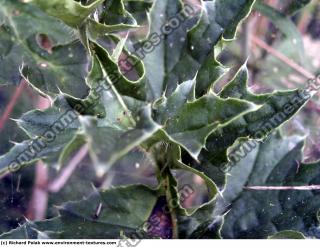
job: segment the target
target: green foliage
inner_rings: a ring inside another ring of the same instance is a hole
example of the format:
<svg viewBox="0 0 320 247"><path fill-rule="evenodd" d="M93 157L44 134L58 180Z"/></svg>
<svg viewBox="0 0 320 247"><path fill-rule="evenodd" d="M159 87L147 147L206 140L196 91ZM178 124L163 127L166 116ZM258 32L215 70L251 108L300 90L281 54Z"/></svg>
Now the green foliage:
<svg viewBox="0 0 320 247"><path fill-rule="evenodd" d="M289 231L283 231L275 234L269 237L269 239L305 239L305 236L302 234L298 232L287 230Z"/></svg>
<svg viewBox="0 0 320 247"><path fill-rule="evenodd" d="M136 185L137 186L121 187L102 192L96 192L87 199L77 202L73 202L67 203L59 207L60 216L46 221L33 223L29 222L22 226L3 236L3 238L32 238L42 236L53 238L88 238L92 239L98 236L102 238L120 238L122 234L132 234L147 221L157 200L157 191L154 191L144 186ZM101 202L103 206L99 215L95 215L95 213Z"/></svg>
<svg viewBox="0 0 320 247"><path fill-rule="evenodd" d="M278 133L269 138L258 146L252 153L242 160L231 170L221 202L219 206L224 207L231 204L231 210L225 218L225 222L222 231L222 236L229 238L265 238L280 231L289 230L299 231L308 236L319 237L318 223L318 215L320 207L318 198L319 194L315 191L309 190L300 191L291 189L281 191L269 190L262 190L258 191L243 189L244 187L257 186L305 186L319 184L319 163L309 164L305 164L301 161L304 142L303 138L299 137L295 137L283 139Z"/></svg>
<svg viewBox="0 0 320 247"><path fill-rule="evenodd" d="M300 10L311 2L311 0L300 0L298 1L290 1L289 8L288 6L288 10L287 12L292 15L297 13Z"/></svg>
<svg viewBox="0 0 320 247"><path fill-rule="evenodd" d="M319 206L313 193L299 192L296 197L290 193L237 191L244 185L275 183L279 185L311 183L319 170L316 164L302 169L298 174L293 173L293 160L300 158L301 143L295 140L272 139L262 144L244 160L234 168L238 174L226 182L225 164L229 162L228 153L240 141L255 139L260 141L291 118L307 101L298 90L276 92L260 95L252 94L248 88L248 72L245 64L230 82L217 94L211 89L227 70L217 59L220 48L228 41L235 39L238 24L250 14L254 0L231 0L201 1L201 10L177 0L155 0L148 14L150 23L149 32L145 40L132 44L135 40L119 32L138 27L133 15L126 8L132 1L114 0L110 1L36 0L26 3L17 1L1 0L0 15L0 52L5 55L0 57L0 83L17 84L23 76L33 88L42 94L54 99L53 105L44 111L34 110L24 114L16 123L27 133L29 139L15 144L9 152L0 157L0 173L13 172L40 159L49 164L63 166L73 151L86 144L97 174L105 175L115 163L138 147L150 155L157 168L158 187L152 189L141 184L96 191L86 199L75 202L67 202L58 208L58 216L41 222L27 222L18 228L3 234L0 238L120 238L125 237L220 238L220 227L223 237L267 237L273 234L277 237L299 237L303 235L278 233L282 230L298 230L311 237L310 227L318 225L314 217ZM208 190L208 201L187 209L180 203L182 195L174 174L176 170L189 172L202 178ZM163 215L169 218L168 233L155 233L145 227L161 205L168 209ZM222 187L226 188L223 198L236 207L244 201L250 205L231 212L226 216L217 209L224 207L218 195ZM248 218L244 230L233 221L242 210L248 210ZM267 179L255 174L256 169L263 169L265 160L272 155L273 159L262 175L274 174ZM277 210L265 208L270 199L277 205ZM311 201L312 205L301 209L301 213L295 210L299 203L307 205ZM253 214L265 209L262 221ZM261 153L260 160L252 157L257 152ZM170 23L175 26L169 33L167 28ZM275 123L266 127L270 120L275 118ZM279 206L279 200L285 204L285 210ZM293 141L297 148L288 150ZM291 111L285 111L287 104L291 104ZM140 1L150 6L151 1ZM244 232L251 227L255 232Z"/></svg>
<svg viewBox="0 0 320 247"><path fill-rule="evenodd" d="M276 27L280 29L282 33L286 36L287 39L292 41L293 45L293 49L297 49L299 51L298 53L300 57L300 61L301 63L305 62L304 58L304 54L305 52L302 37L299 31L292 21L291 22L290 18L281 13L275 9L266 4L262 2L258 1L254 6L256 10L260 12L268 18ZM289 8L293 7L294 3Z"/></svg>

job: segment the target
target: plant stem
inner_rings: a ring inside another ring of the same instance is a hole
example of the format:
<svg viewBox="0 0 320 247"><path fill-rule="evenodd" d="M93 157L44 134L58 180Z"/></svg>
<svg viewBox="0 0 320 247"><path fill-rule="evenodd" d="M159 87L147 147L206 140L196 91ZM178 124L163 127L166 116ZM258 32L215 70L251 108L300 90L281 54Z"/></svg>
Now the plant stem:
<svg viewBox="0 0 320 247"><path fill-rule="evenodd" d="M161 144L155 146L152 151L154 157L158 168L157 177L161 188L162 188L166 198L167 207L168 207L172 224L172 239L178 239L179 235L177 219L177 209L176 205L175 200L179 200L179 197L176 188L177 185L175 179L170 171L171 157L169 150L171 148L166 144Z"/></svg>
<svg viewBox="0 0 320 247"><path fill-rule="evenodd" d="M75 155L71 160L69 163L61 172L48 186L48 190L53 193L56 193L60 191L67 182L72 175L74 171L81 162L86 156L88 153L88 146L84 145Z"/></svg>
<svg viewBox="0 0 320 247"><path fill-rule="evenodd" d="M286 56L280 52L270 46L262 40L256 37L252 36L252 42L256 45L264 49L272 55L280 60L286 64L297 72L303 76L308 79L314 79L316 76L298 64L291 59Z"/></svg>
<svg viewBox="0 0 320 247"><path fill-rule="evenodd" d="M320 185L309 185L307 186L251 186L245 187L245 189L250 190L285 190L296 190L305 191L316 190L320 190Z"/></svg>
<svg viewBox="0 0 320 247"><path fill-rule="evenodd" d="M170 187L170 180L169 175L166 179L167 183L166 196L166 201L167 199L168 206L170 210L170 214L172 225L172 237L173 239L177 239L179 238L179 234L177 221L177 217L176 208L173 207L171 202L174 200L175 200L172 195L171 192Z"/></svg>
<svg viewBox="0 0 320 247"><path fill-rule="evenodd" d="M25 88L26 84L24 80L22 80L20 84L16 89L10 101L6 107L4 112L0 120L0 131L2 130L5 124L9 118L13 110L15 105L16 105L17 101L22 93L24 88Z"/></svg>
<svg viewBox="0 0 320 247"><path fill-rule="evenodd" d="M48 204L48 200L49 196L48 194L47 187L49 179L48 168L42 161L38 161L36 167L35 174L35 178L33 190L27 214L28 218L34 220L43 220L46 215ZM40 96L36 105L38 108L43 110L48 108L50 106L50 102L46 99Z"/></svg>
<svg viewBox="0 0 320 247"><path fill-rule="evenodd" d="M251 30L252 30L249 26L250 24L248 19L247 21L243 23L243 27L242 32L243 33L241 41L241 51L242 63L247 60L250 54L250 49L251 41L250 43L251 37Z"/></svg>
<svg viewBox="0 0 320 247"><path fill-rule="evenodd" d="M29 205L27 215L28 218L32 220L42 220L45 218L48 204L48 193L46 189L48 181L48 169L46 165L41 161L38 161L36 167L36 173L35 182L33 190L31 199Z"/></svg>

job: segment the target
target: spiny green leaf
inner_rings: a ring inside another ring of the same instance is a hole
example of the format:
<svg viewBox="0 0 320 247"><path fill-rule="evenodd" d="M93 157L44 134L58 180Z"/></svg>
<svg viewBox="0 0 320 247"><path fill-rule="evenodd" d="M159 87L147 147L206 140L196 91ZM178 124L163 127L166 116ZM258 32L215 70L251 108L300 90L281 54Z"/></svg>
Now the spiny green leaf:
<svg viewBox="0 0 320 247"><path fill-rule="evenodd" d="M76 202L67 203L59 207L60 216L50 220L32 223L33 228L43 232L52 238L75 239L73 238L90 239L102 238L109 239L121 238L121 234L129 235L135 234L140 231L149 218L156 203L157 197L157 191L141 185L133 185L133 186L113 188L109 190L96 192L86 199ZM13 238L21 236L26 225L24 225L19 228L11 232L0 237ZM22 235L23 238L29 238L30 235Z"/></svg>
<svg viewBox="0 0 320 247"><path fill-rule="evenodd" d="M83 46L78 42L72 42L75 38L70 29L62 23L54 19L43 14L37 7L28 5L17 1L7 1L1 0L0 19L2 24L0 28L1 43L0 48L0 83L4 84L8 83L18 84L23 76L34 87L43 94L48 94L53 96L61 90L68 94L80 97L86 97L88 88L85 83L85 78L87 71L87 65L89 60Z"/></svg>
<svg viewBox="0 0 320 247"><path fill-rule="evenodd" d="M16 0L12 1L1 0L0 19L1 24L0 29L0 39L1 43L0 48L0 84L17 84L21 81L20 68L24 67L25 77L30 75L30 79L35 79L32 82L38 89L45 93L57 93L59 88L66 91L68 93L83 97L86 92L85 80L80 75L85 75L86 71L85 67L88 60L84 50L78 42L68 44L77 38L73 35L73 31L62 23L42 13L37 7L26 4ZM70 81L77 81L79 84L76 91L73 82L71 85ZM61 73L58 78L57 73Z"/></svg>
<svg viewBox="0 0 320 247"><path fill-rule="evenodd" d="M134 26L137 24L135 20L130 13L126 10L122 0L113 0L109 1L105 1L104 4L104 10L102 15L100 16L100 20L104 23L108 25L114 25L120 23L121 23Z"/></svg>
<svg viewBox="0 0 320 247"><path fill-rule="evenodd" d="M141 48L137 49L138 52L141 51L146 69L146 77L148 81L150 93L152 99L157 99L161 96L165 86L165 80L166 74L173 65L178 61L180 53L186 38L187 30L187 19L184 17L184 21L178 25L178 27L169 35L163 34L163 28L171 18L175 18L179 15L184 16L183 12L183 5L180 0L168 1L169 0L162 1L156 0L153 4L152 8L149 14L150 23L149 34L145 41L140 44ZM144 52L145 49L148 53ZM172 82L177 83L178 81Z"/></svg>
<svg viewBox="0 0 320 247"><path fill-rule="evenodd" d="M155 118L163 121L159 123L164 126L164 129L171 139L183 147L189 152L191 156L197 159L201 149L205 147L206 138L215 130L225 124L255 109L255 105L245 101L234 99L222 99L210 92L206 95L196 100L189 102L187 102L189 94L193 95L190 85L190 81L188 81L178 87L176 92L174 93L159 106L159 111L155 110Z"/></svg>
<svg viewBox="0 0 320 247"><path fill-rule="evenodd" d="M179 145L170 143L157 143L151 148L151 152L158 155L155 156L156 162L159 166L159 172L157 176L159 181L163 181L166 195L167 205L175 216L177 221L179 238L200 238L200 236L209 232L212 237L214 236L219 238L220 223L209 229L204 227L212 223L212 218L215 216L213 211L215 206L218 189L214 182L204 174L182 163L181 158L181 150ZM182 188L183 192L180 194L178 190L178 183L171 172L172 170L185 171L197 175L203 179L207 188L208 196L207 201L200 205L189 208L184 208L180 203L181 199L186 199L186 196L190 196L195 191L191 191L193 186L191 183L188 188L184 187Z"/></svg>
<svg viewBox="0 0 320 247"><path fill-rule="evenodd" d="M0 173L13 172L37 160L42 159L50 158L50 160L56 160L60 153L75 135L80 125L76 112L68 105L66 101L62 99L58 99L53 107L43 111L35 110L24 114L17 122L20 127L30 136L30 139L20 143L15 143L11 150L7 153L0 157Z"/></svg>
<svg viewBox="0 0 320 247"><path fill-rule="evenodd" d="M176 144L171 144L166 147L167 150L159 150L164 156L165 164L170 164L170 168L173 170L177 170L189 172L202 178L207 188L207 201L200 205L190 208L183 208L180 203L176 203L177 207L175 209L177 215L177 219L179 234L179 238L185 239L186 238L208 238L212 239L216 238L220 239L220 230L222 222L222 217L216 214L215 211L216 201L218 193L218 189L215 183L203 173L183 163L181 159L181 148ZM179 202L181 197L177 190L177 181L171 176L170 183L173 198ZM156 156L161 158L161 155ZM191 183L190 187L194 186Z"/></svg>
<svg viewBox="0 0 320 247"><path fill-rule="evenodd" d="M248 15L254 2L253 0L231 1L233 0L222 0L220 1L201 1L202 5L200 19L197 24L188 33L180 55L168 70L165 82L168 93L172 92L176 86L175 83L180 83L186 80L191 79L195 76L198 70L198 78L202 80L199 84L200 84L202 88L196 89L198 95L207 91L211 84L221 77L225 70L215 59L214 46L223 39L233 39L239 22ZM172 46L176 49L175 44ZM188 71L184 69L188 67ZM209 68L211 72L207 72Z"/></svg>
<svg viewBox="0 0 320 247"><path fill-rule="evenodd" d="M134 148L140 145L154 134L161 127L151 120L151 111L150 107L143 108L137 118L137 124L132 128L121 129L118 125L99 126L98 122L93 119L83 119L82 121L84 125L84 131L87 140L92 150L91 155L95 157L95 162L97 166L99 174L104 173L108 170L113 163L126 154Z"/></svg>
<svg viewBox="0 0 320 247"><path fill-rule="evenodd" d="M319 195L316 190L298 190L292 189L282 190L248 190L243 187L258 186L283 186L287 187L296 186L305 186L319 184L319 178L320 168L319 163L309 164L305 164L301 162L302 156L302 148L304 144L302 137L283 138L279 135L274 135L259 146L256 153L245 158L241 161L231 170L223 196L221 203L223 207L232 204L231 210L225 218L225 222L222 231L222 235L227 238L265 238L280 231L289 230L300 231L308 237L319 237L319 230L318 213L320 208Z"/></svg>
<svg viewBox="0 0 320 247"><path fill-rule="evenodd" d="M134 56L130 54L127 50L124 50L125 55L124 59L117 56L112 56L104 45L110 43L110 37L105 35L106 36L98 36L94 41L96 44L95 49L97 56L100 60L101 64L108 75L113 85L121 95L133 97L137 99L144 100L146 99L146 86L144 80L145 72L143 63ZM120 66L124 66L123 72L119 66L119 62ZM130 79L130 77L138 77L136 78ZM124 64L120 64L123 60Z"/></svg>
<svg viewBox="0 0 320 247"><path fill-rule="evenodd" d="M202 178L204 181L207 187L208 193L208 198L207 202L202 204L202 205L189 209L184 209L179 203L179 215L184 216L188 216L188 217L193 215L197 212L203 210L206 206L211 205L211 206L215 204L215 200L218 193L218 189L214 182L204 174L183 163L181 159L181 150L178 144L171 144L166 147L167 150L161 150L165 154L163 154L165 161L166 164L169 164L170 169L176 170L180 170L190 172ZM178 199L178 197L180 196L176 195Z"/></svg>
<svg viewBox="0 0 320 247"><path fill-rule="evenodd" d="M56 101L55 106L44 111L33 111L26 114L18 121L19 126L25 130L32 139L16 146L10 153L2 157L3 165L0 166L5 170L16 158L20 156L19 152L30 149L33 155L19 165L25 165L37 159L54 156L59 152L62 152L59 159L62 163L65 159L65 153L69 153L81 144L88 143L92 150L91 157L97 166L97 171L102 173L109 169L112 164L124 155L134 148L138 146L154 134L161 127L151 119L151 111L150 106L145 106L134 112L130 112L121 98L114 89L102 69L99 61L95 58L93 66L88 78L88 84L95 88L96 91L91 92L87 99L83 100L66 96ZM47 145L39 150L36 150L32 143L39 140L46 140L46 138L53 138ZM78 115L75 110L84 115L89 114L97 108L100 112L94 112L94 117L84 116L80 119L83 126L80 126ZM87 107L92 108L89 113ZM98 91L97 86L101 86ZM71 103L71 108L67 102Z"/></svg>
<svg viewBox="0 0 320 247"><path fill-rule="evenodd" d="M29 52L30 56L25 56L22 64L22 68L21 72L24 78L37 90L41 93L50 95L54 97L62 91L63 92L76 97L83 98L88 95L88 86L86 85L85 78L87 74L89 60L83 46L78 42L63 46L57 46L53 48L51 53L43 50L35 43L35 36L26 41L29 43Z"/></svg>
<svg viewBox="0 0 320 247"><path fill-rule="evenodd" d="M60 19L72 27L80 27L81 25L90 14L93 13L97 6L103 2L103 0L97 0L88 5L83 5L73 0L53 0L49 1L43 0L29 0L38 6L45 12L49 15Z"/></svg>
<svg viewBox="0 0 320 247"><path fill-rule="evenodd" d="M264 139L264 137L290 119L294 114L298 112L301 108L308 100L302 91L298 90L286 91L280 91L268 94L256 95L250 92L247 85L248 77L248 72L245 64L239 71L234 78L220 93L220 97L225 98L237 98L248 101L261 106L259 109L248 113L227 125L222 128L220 128L209 137L206 146L207 150L203 150L201 160L207 161L211 161L214 165L219 166L228 161L227 156L227 149L232 146L238 138Z"/></svg>
<svg viewBox="0 0 320 247"><path fill-rule="evenodd" d="M134 17L139 25L146 24L147 18L147 13L150 8L151 8L153 1L154 0L124 0L125 5L128 10Z"/></svg>
<svg viewBox="0 0 320 247"><path fill-rule="evenodd" d="M73 0L54 1L32 0L31 1L38 6L49 15L57 18L74 28L83 28L84 32L105 34L107 33L123 31L136 26L136 21L125 9L123 5L122 0L108 1L102 7L103 0L91 1L88 5L83 5L80 3ZM96 11L97 16L96 20L89 16Z"/></svg>
<svg viewBox="0 0 320 247"><path fill-rule="evenodd" d="M105 1L101 7L97 9L97 16L96 20L89 18L85 26L85 29L89 36L95 34L103 35L115 32L125 31L129 29L138 27L136 21L130 13L126 10L122 0L114 0L110 1Z"/></svg>
<svg viewBox="0 0 320 247"><path fill-rule="evenodd" d="M34 224L30 222L28 222L18 228L14 229L7 233L5 233L1 235L1 239L47 239L49 238L45 233L41 232L36 229Z"/></svg>
<svg viewBox="0 0 320 247"><path fill-rule="evenodd" d="M91 111L97 108L100 113L95 112L99 118L83 117L82 120L84 134L92 150L91 155L95 157L95 161L102 171L106 171L114 162L134 148L138 146L154 134L160 127L157 123L152 120L150 106L141 106L133 111L130 111L122 98L115 89L103 69L98 59L94 59L93 66L88 78L89 84L93 89L87 99L83 100L68 97L68 102L83 115L91 115ZM100 84L100 90L97 89ZM87 111L89 108L90 112Z"/></svg>
<svg viewBox="0 0 320 247"><path fill-rule="evenodd" d="M36 7L32 5L21 2L23 1L15 0L9 1L5 0L1 0L0 18L2 27L13 35L13 39L20 42L34 34L45 34L50 36L54 45L63 45L75 40L76 38L74 34L72 29L62 23L54 18L48 16Z"/></svg>
<svg viewBox="0 0 320 247"><path fill-rule="evenodd" d="M194 92L195 82L194 80L190 80L183 83L177 86L175 92L173 92L171 96L167 98L166 97L162 97L162 98L155 102L156 112L155 117L158 122L163 123L164 123L169 119L175 116L176 115L178 110L186 103L195 100Z"/></svg>
<svg viewBox="0 0 320 247"><path fill-rule="evenodd" d="M201 1L201 10L177 0L155 0L149 15L151 23L148 38L139 44L143 48L142 55L137 51L130 53L125 46L130 44L129 35L120 38L108 33L124 30L136 26L136 22L121 0L57 1L32 0L46 13L61 20L78 32L80 37L64 38L59 25L69 31L63 23L44 15L33 5L1 0L5 7L0 10L0 19L4 25L0 27L3 54L6 59L1 58L0 63L15 60L15 71L24 62L21 68L22 75L39 91L55 98L59 95L53 106L44 111L32 111L22 116L18 121L19 126L27 133L30 139L13 147L9 153L0 157L0 173L12 171L40 159L63 163L82 145L88 145L91 160L97 167L97 175L102 175L119 159L135 148L140 146L152 152L159 171L157 175L160 187L155 190L139 185L115 188L105 191L98 191L88 198L78 202L67 203L59 208L60 216L41 222L29 222L2 237L43 238L118 238L137 233L154 212L158 202L164 198L171 210L170 214L174 237L195 238L220 238L220 229L229 203L234 201L234 207L239 209L228 214L224 228L233 227L226 233L242 236L259 235L266 237L292 226L293 230L301 231L307 236L319 236L317 215L319 208L317 194L298 193L295 199L291 192L253 193L241 189L246 185L290 185L318 183L318 164L300 167L298 175L292 164L294 160L301 159L301 138L279 139L255 144L258 148L247 154L246 165L240 164L235 177L228 180L224 200L217 203L218 186L223 186L225 175L219 168L227 159L228 152L244 141L252 138L261 140L295 114L308 101L299 90L258 95L252 94L247 87L248 72L245 65L230 83L217 95L210 90L211 86L226 72L226 68L216 59L219 48L224 42L234 39L238 24L250 13L254 0L231 0ZM208 202L190 209L185 209L178 202L176 207L169 205L171 200L179 201L178 184L171 170L183 170L202 177L208 190ZM5 75L18 81L21 77L19 73L8 74L11 68L4 66ZM46 19L40 30L31 26L26 33L22 28L35 25L42 19ZM47 19L55 23L56 40L53 33L46 33L50 28ZM21 8L22 18L10 15L14 7ZM32 16L33 9L39 12L40 18ZM34 143L39 141L46 145L34 147ZM239 212L245 223L237 222ZM49 43L45 48L38 37ZM163 30L171 25L172 29L170 33ZM242 214L243 204L249 205ZM69 118L60 119L70 112ZM158 150L164 144L166 150ZM88 75L89 64L93 65ZM83 42L72 42L76 38ZM270 120L273 125L265 125Z"/></svg>
<svg viewBox="0 0 320 247"><path fill-rule="evenodd" d="M90 115L95 116L101 119L108 119L107 121L110 123L114 123L119 122L118 119L121 118L130 118L129 114L124 117L123 111L126 110L124 105L120 103L121 98L120 95L116 96L113 87L103 69L97 57L94 57L93 64L87 79L87 82L90 88L90 93L85 99L81 99L65 95L66 98L71 107L77 111L82 115Z"/></svg>
<svg viewBox="0 0 320 247"><path fill-rule="evenodd" d="M32 138L41 137L47 131L54 128L57 130L62 127L62 124L64 124L66 128L65 131L73 132L78 129L80 125L76 115L72 108L68 107L67 103L63 101L63 106L57 102L59 99L56 102L54 107L47 109L43 111L39 110L34 110L24 114L21 118L17 120L19 127L26 131L27 134ZM59 118L61 121L60 125L59 123L55 124Z"/></svg>
<svg viewBox="0 0 320 247"><path fill-rule="evenodd" d="M209 235L207 237L211 239L220 238L220 230L222 222L222 217L216 215L214 209L216 205L216 200L218 193L218 189L215 183L208 177L203 173L188 166L182 163L181 158L175 160L175 165L173 168L190 172L201 177L204 181L207 187L208 193L208 201L205 203L191 209L185 209L179 212L178 219L179 230L179 234L180 238L204 238L205 235ZM180 157L180 152L178 154Z"/></svg>
<svg viewBox="0 0 320 247"><path fill-rule="evenodd" d="M225 67L216 60L217 53L215 48L222 42L234 39L238 25L250 12L254 1L205 1L203 5L202 15L197 26L191 30L188 36L190 41L189 48L191 50L192 64L200 68L197 75L197 83L196 92L197 96L200 96L207 92L212 84L218 80L227 71ZM197 59L201 67L197 64L193 64ZM198 44L197 40L201 40L201 44Z"/></svg>
<svg viewBox="0 0 320 247"><path fill-rule="evenodd" d="M159 98L165 90L169 96L175 89L177 84L194 78L199 70L199 85L198 94L206 92L212 83L216 81L225 71L221 64L215 60L214 47L222 37L230 39L234 37L235 31L238 24L250 11L251 6L254 1L201 1L202 7L202 11L198 14L198 7L189 5L183 5L181 1L161 1L155 0L150 13L150 29L148 38L141 45L142 51L151 50L152 52L143 52L144 61L146 68L146 76L151 92L151 97L155 99ZM164 26L169 27L172 21L179 24L169 32L163 32Z"/></svg>

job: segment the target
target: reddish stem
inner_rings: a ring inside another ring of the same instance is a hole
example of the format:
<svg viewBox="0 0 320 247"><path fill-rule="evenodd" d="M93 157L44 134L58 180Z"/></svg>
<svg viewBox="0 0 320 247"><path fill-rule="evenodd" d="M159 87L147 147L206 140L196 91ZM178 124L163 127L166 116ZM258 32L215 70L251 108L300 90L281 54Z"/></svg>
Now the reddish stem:
<svg viewBox="0 0 320 247"><path fill-rule="evenodd" d="M34 220L41 220L45 219L46 214L47 210L48 202L49 195L48 194L47 187L49 178L47 166L41 161L38 161L36 166L35 175L35 180L32 194L27 213L27 218ZM48 100L44 98L39 96L37 107L42 110L48 108L50 105Z"/></svg>
<svg viewBox="0 0 320 247"><path fill-rule="evenodd" d="M48 181L48 169L46 165L41 161L38 161L36 167L36 177L31 199L29 205L27 214L27 218L33 220L42 220L45 218L47 209L48 201L48 193L46 189Z"/></svg>
<svg viewBox="0 0 320 247"><path fill-rule="evenodd" d="M307 78L308 79L313 79L316 77L312 73L307 70L280 52L270 46L262 40L256 37L252 36L252 40L254 44L264 49L269 53L283 62L300 74Z"/></svg>
<svg viewBox="0 0 320 247"><path fill-rule="evenodd" d="M20 96L26 85L25 81L23 79L20 84L16 89L9 103L6 107L4 112L0 119L0 131L2 130L10 116Z"/></svg>
<svg viewBox="0 0 320 247"><path fill-rule="evenodd" d="M88 153L88 146L86 145L84 145L75 155L71 160L69 164L64 168L55 180L51 182L48 186L48 190L53 193L56 193L60 191L67 182L68 180L71 176L76 168L80 163L86 156Z"/></svg>

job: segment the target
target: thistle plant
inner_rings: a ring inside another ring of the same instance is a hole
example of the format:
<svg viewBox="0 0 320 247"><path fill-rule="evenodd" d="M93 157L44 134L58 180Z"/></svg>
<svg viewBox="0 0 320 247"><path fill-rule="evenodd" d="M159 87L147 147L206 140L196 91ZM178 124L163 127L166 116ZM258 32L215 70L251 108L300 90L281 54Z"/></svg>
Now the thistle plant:
<svg viewBox="0 0 320 247"><path fill-rule="evenodd" d="M157 171L154 175L159 183L153 188L141 184L99 189L85 199L74 202L67 202L58 207L59 215L51 219L26 223L8 233L3 234L1 238L220 238L222 232L225 237L241 237L238 232L245 231L234 222L241 210L228 214L228 203L247 204L249 213L256 197L263 203L285 198L280 192L275 196L237 190L238 199L231 193L221 198L221 193L241 185L258 185L283 183L284 185L311 181L305 175L312 172L319 173L318 165L303 170L301 176L291 172L283 173L284 165L301 151L303 139L282 139L279 133L271 134L298 112L309 99L300 89L274 92L265 94L255 94L249 90L247 63L243 64L233 78L218 92L212 88L229 70L217 59L225 47L235 39L239 25L252 11L255 0L201 0L198 4L172 0L136 1L130 0L32 0L28 1L0 0L0 83L18 85L22 78L34 90L51 101L52 105L44 110L32 110L22 115L16 122L30 138L13 146L9 152L0 157L0 174L14 173L41 160L48 166L62 168L75 150L86 147L97 175L104 176L121 159L137 148L149 155ZM315 209L320 207L313 197L313 212L299 215L299 224L281 224L280 219L272 229L272 213L257 218L260 225L253 237L267 237L274 234L300 236L297 232L282 230L295 230L307 234L305 228L317 225ZM176 171L186 171L202 178L208 191L206 203L187 209L180 203L182 195L174 175ZM233 177L227 180L227 171L230 166L230 151L249 140L257 140L257 148L241 161ZM147 13L149 28L148 35L142 39L134 34L139 25L133 14L126 7L129 3L142 6ZM265 172L274 174L266 180L248 176L270 159L272 169L280 169ZM169 223L157 231L154 225L162 223L154 219L155 210L160 210ZM286 223L286 213L294 213L288 201L288 211L277 210ZM248 225L253 228L256 221L254 214L248 215ZM287 148L288 142L297 144L296 153ZM308 198L305 193L301 193L299 203ZM273 157L272 147L278 155Z"/></svg>

